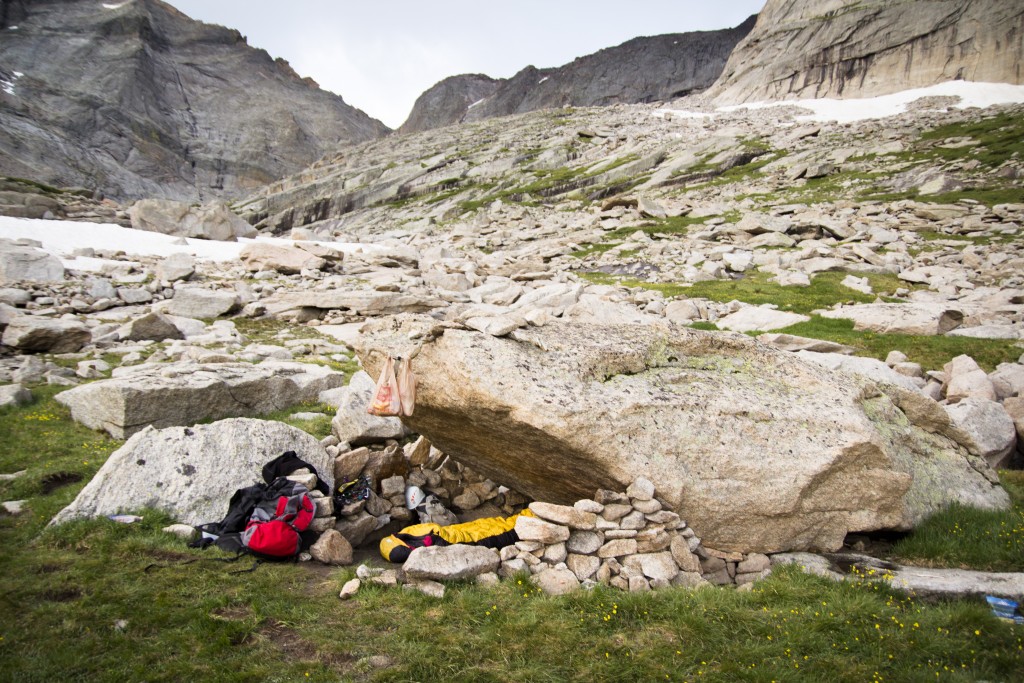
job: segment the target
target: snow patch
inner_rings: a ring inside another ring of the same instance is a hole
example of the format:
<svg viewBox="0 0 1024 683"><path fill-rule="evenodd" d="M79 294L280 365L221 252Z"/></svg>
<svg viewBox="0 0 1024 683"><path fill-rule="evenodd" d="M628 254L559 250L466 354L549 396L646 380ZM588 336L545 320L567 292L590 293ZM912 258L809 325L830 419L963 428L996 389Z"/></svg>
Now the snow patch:
<svg viewBox="0 0 1024 683"><path fill-rule="evenodd" d="M487 98L483 98L469 105L467 109L471 109L479 105L484 102Z"/></svg>
<svg viewBox="0 0 1024 683"><path fill-rule="evenodd" d="M853 99L832 99L828 98L750 103L721 107L716 111L727 113L748 109L793 106L809 110L813 113L794 117L796 121L831 121L844 123L895 116L906 111L909 104L926 97L958 97L959 101L950 108L963 109L972 107L985 108L1000 104L1015 104L1024 103L1024 85L960 81L950 81L929 87L912 89L878 97ZM715 113L695 112L667 109L659 109L652 112L652 116L664 118L668 115L676 119L713 117Z"/></svg>
<svg viewBox="0 0 1024 683"><path fill-rule="evenodd" d="M123 251L126 255L145 256L168 256L174 253L186 252L200 259L218 262L238 259L240 252L246 245L256 242L285 246L294 245L294 240L261 236L254 239L241 238L236 242L226 242L188 238L184 240L187 244L180 244L180 237L122 227L117 225L68 221L17 218L0 216L0 238L16 239L31 239L41 243L44 250L60 258L67 268L85 271L99 271L107 261L95 258L75 257L71 254L77 249L91 248L108 251ZM370 253L386 249L379 245L333 242L317 242L323 245L351 254L356 253Z"/></svg>
<svg viewBox="0 0 1024 683"><path fill-rule="evenodd" d="M120 8L130 3L131 0L125 0L127 1L116 4L111 4L105 3L102 5L104 9L115 10Z"/></svg>
<svg viewBox="0 0 1024 683"><path fill-rule="evenodd" d="M541 84L546 81L550 78L546 76L544 77L538 81L538 85Z"/></svg>
<svg viewBox="0 0 1024 683"><path fill-rule="evenodd" d="M921 98L945 96L961 98L952 108L961 109L972 107L984 108L1000 104L1014 104L1024 102L1024 85L960 81L950 81L929 87L912 89L879 97L841 100L829 98L756 103L719 108L727 112L744 108L757 109L775 106L795 106L812 110L812 114L795 117L799 121L832 121L843 123L894 116L906 111L908 105Z"/></svg>

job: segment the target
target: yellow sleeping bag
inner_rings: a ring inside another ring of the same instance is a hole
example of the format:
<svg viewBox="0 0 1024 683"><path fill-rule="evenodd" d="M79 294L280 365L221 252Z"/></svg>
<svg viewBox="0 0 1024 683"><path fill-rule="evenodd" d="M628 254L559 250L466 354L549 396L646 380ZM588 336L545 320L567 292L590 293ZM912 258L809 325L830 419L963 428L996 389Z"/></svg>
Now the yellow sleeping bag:
<svg viewBox="0 0 1024 683"><path fill-rule="evenodd" d="M381 554L386 560L393 562L404 562L414 548L458 544L481 545L487 547L501 548L514 543L518 540L514 527L519 516L534 516L530 510L526 509L520 513L509 517L490 517L459 524L443 526L434 523L418 524L403 528L400 532L382 539L379 546Z"/></svg>

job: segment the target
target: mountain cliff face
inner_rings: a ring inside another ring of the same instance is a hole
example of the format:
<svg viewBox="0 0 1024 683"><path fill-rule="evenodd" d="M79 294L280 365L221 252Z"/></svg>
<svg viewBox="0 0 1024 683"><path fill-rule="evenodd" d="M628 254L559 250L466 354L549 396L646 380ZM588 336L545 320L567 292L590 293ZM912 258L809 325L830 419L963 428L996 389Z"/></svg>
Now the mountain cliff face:
<svg viewBox="0 0 1024 683"><path fill-rule="evenodd" d="M0 0L0 174L28 178L54 185L92 187L120 200L151 196L191 200L238 196L304 167L340 145L374 139L389 132L387 127L298 75L284 62L248 45L238 31L194 21L159 0Z"/></svg>
<svg viewBox="0 0 1024 683"><path fill-rule="evenodd" d="M409 133L441 127L461 120L467 111L481 101L494 94L503 82L481 74L466 74L449 77L441 81L423 93L417 100L408 118L397 131L401 133Z"/></svg>
<svg viewBox="0 0 1024 683"><path fill-rule="evenodd" d="M400 132L415 132L457 123L565 106L601 106L619 103L639 103L669 100L706 89L718 78L733 48L754 27L755 17L750 17L746 22L732 29L641 37L575 60L569 64L554 69L538 69L529 65L510 79L489 82L494 86L489 94L484 76L459 76L442 81L420 96Z"/></svg>
<svg viewBox="0 0 1024 683"><path fill-rule="evenodd" d="M791 98L870 97L957 79L984 82L1024 83L1021 62L1024 51L1024 4L1016 0L767 0L753 30L736 48L718 81L707 94L720 104Z"/></svg>

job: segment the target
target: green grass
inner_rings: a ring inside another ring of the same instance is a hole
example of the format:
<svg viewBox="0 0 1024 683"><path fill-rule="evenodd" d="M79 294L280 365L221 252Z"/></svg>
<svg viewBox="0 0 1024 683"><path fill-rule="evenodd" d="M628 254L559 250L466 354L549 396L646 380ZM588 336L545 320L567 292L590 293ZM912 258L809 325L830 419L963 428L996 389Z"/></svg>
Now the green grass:
<svg viewBox="0 0 1024 683"><path fill-rule="evenodd" d="M882 334L866 331L854 331L852 321L812 316L812 320L775 331L812 338L832 341L856 348L856 355L884 360L890 351L899 350L906 354L911 362L919 363L925 370L939 370L954 357L961 355L969 355L983 368L990 372L1000 363L1017 361L1023 349L1011 340L997 340L927 335Z"/></svg>
<svg viewBox="0 0 1024 683"><path fill-rule="evenodd" d="M901 561L932 566L973 568L995 571L1024 571L1024 471L1006 471L999 472L1001 483L1011 496L1012 508L1006 511L980 510L956 504L934 515L917 527L911 535L897 543L893 549L893 556Z"/></svg>
<svg viewBox="0 0 1024 683"><path fill-rule="evenodd" d="M16 681L265 681L647 681L824 681L1013 680L1024 667L1024 630L996 620L980 602L924 603L879 583L855 580L838 584L785 567L747 593L724 587L631 594L601 588L552 599L542 595L523 577L490 590L467 583L452 584L442 601L404 590L365 585L353 600L340 603L336 594L354 571L310 565L264 563L254 573L232 574L251 562L221 563L219 550L195 551L160 529L174 520L152 510L140 510L144 521L126 526L102 518L46 528L48 519L70 502L120 442L75 425L51 397L58 390L40 386L34 405L0 411L0 472L28 470L20 479L0 483L0 500L27 499L26 513L0 517L0 572L4 577L0 598L0 679ZM83 479L43 493L44 478L62 472L79 473ZM991 544L974 550L981 558L991 554ZM1020 478L1010 481L1020 499Z"/></svg>
<svg viewBox="0 0 1024 683"><path fill-rule="evenodd" d="M971 356L986 370L991 371L1000 363L1017 361L1023 350L1014 340L996 340L946 336L886 334L854 330L853 321L812 316L811 320L774 331L817 339L832 341L853 347L858 355L884 360L890 351L899 350L927 370L937 370L954 357L964 354ZM848 274L829 272L816 274L809 287L784 287L769 281L772 276L765 272L755 271L738 280L717 280L698 283L685 287L672 283L652 283L604 273L579 273L582 278L595 284L616 284L659 291L666 297L703 298L724 303L735 300L754 305L776 304L780 310L810 315L813 310L831 308L835 303L848 302L870 303L876 299L875 295L866 295L839 284ZM876 292L891 292L900 287L916 288L892 275L867 274L867 279Z"/></svg>
<svg viewBox="0 0 1024 683"><path fill-rule="evenodd" d="M923 132L919 139L939 144L948 138L969 137L978 141L979 145L949 149L933 147L927 152L938 158L949 161L956 160L976 159L988 167L995 168L1009 160L1024 156L1024 119L1018 114L1004 113L977 121L948 124Z"/></svg>

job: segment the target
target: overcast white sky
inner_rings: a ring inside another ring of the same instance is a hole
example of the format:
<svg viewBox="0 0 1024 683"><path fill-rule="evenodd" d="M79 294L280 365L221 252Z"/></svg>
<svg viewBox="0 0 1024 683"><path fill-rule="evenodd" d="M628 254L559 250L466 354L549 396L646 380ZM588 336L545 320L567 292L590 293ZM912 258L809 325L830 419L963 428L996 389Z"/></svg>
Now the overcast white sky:
<svg viewBox="0 0 1024 683"><path fill-rule="evenodd" d="M341 95L345 101L395 129L406 119L417 96L445 77L466 73L483 73L495 78L508 78L530 63L538 68L560 66L577 58L640 36L734 27L761 9L765 0L633 0L628 3L599 0L520 0L512 4L462 0L355 2L325 0L165 0L194 19L235 28L248 38L248 44L288 60L298 74L314 78L321 87Z"/></svg>

